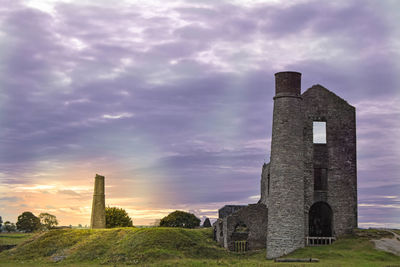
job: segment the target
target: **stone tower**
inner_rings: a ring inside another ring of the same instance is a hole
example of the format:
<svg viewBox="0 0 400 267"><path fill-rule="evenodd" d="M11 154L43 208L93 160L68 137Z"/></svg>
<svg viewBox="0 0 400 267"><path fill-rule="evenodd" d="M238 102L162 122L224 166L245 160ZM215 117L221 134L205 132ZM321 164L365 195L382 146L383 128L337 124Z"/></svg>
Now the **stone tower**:
<svg viewBox="0 0 400 267"><path fill-rule="evenodd" d="M91 220L91 228L94 229L105 228L106 226L105 209L105 177L100 175L96 174L95 181L93 199L92 207Z"/></svg>
<svg viewBox="0 0 400 267"><path fill-rule="evenodd" d="M304 247L304 197L303 126L303 122L301 88L301 73L295 72L280 72L275 74L276 90L274 99L273 122L271 147L270 178L268 210L267 247L267 258L275 258L289 253L301 247Z"/></svg>

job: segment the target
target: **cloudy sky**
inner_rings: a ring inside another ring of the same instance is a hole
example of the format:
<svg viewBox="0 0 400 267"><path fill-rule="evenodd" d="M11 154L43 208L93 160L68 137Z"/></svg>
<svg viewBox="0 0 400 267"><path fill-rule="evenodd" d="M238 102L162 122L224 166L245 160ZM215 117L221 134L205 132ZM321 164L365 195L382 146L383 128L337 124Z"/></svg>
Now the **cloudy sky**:
<svg viewBox="0 0 400 267"><path fill-rule="evenodd" d="M217 209L228 203L237 204L258 202L261 169L263 162L269 160L275 71L293 70L303 73L302 87L303 91L315 84L322 84L357 108L359 227L376 226L400 227L400 24L399 1L346 0L340 1L219 0L189 1L178 0L84 1L28 0L22 1L0 0L0 217L15 222L18 214L28 210L37 215L41 212L50 212L58 217L62 225L89 224L94 176L98 173L106 176L106 204L125 208L136 224L150 224L176 209L191 211L200 217L217 217Z"/></svg>

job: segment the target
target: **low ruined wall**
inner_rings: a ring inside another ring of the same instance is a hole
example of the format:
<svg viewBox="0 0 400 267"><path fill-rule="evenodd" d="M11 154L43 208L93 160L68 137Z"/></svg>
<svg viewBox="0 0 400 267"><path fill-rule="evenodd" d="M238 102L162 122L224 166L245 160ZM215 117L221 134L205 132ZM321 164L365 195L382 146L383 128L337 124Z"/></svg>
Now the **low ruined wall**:
<svg viewBox="0 0 400 267"><path fill-rule="evenodd" d="M222 246L223 246L224 239L223 236L223 220L221 219L217 219L217 221L213 224L214 234L214 240Z"/></svg>
<svg viewBox="0 0 400 267"><path fill-rule="evenodd" d="M218 214L220 219L222 219L236 212L242 208L247 206L243 205L225 205L225 206L220 209L219 208Z"/></svg>
<svg viewBox="0 0 400 267"><path fill-rule="evenodd" d="M248 250L261 249L266 247L267 223L267 218L268 214L266 206L263 204L251 204L230 215L223 219L225 228L224 231L224 247L230 250L234 250L234 241L248 240ZM247 227L248 231L247 233L240 232L236 232L235 229L244 225Z"/></svg>

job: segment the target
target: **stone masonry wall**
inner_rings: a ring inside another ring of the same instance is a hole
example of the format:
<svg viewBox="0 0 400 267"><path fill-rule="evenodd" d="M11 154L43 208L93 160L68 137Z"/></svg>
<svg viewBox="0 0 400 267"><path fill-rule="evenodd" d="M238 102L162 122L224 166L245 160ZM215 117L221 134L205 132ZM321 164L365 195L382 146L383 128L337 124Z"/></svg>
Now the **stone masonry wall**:
<svg viewBox="0 0 400 267"><path fill-rule="evenodd" d="M223 219L220 219L220 218L213 224L214 232L214 237L215 241L222 246L223 246L224 242L223 229Z"/></svg>
<svg viewBox="0 0 400 267"><path fill-rule="evenodd" d="M315 85L303 93L304 127L304 164L305 194L304 198L305 210L305 235L308 235L308 213L312 205L319 201L323 201L329 204L333 212L333 235L338 236L351 232L353 228L357 227L357 177L356 154L356 132L355 109L345 101L320 85ZM326 167L327 171L328 187L326 192L314 192L314 167ZM326 145L313 145L313 121L326 121L326 133L327 141ZM324 148L325 152L321 152Z"/></svg>
<svg viewBox="0 0 400 267"><path fill-rule="evenodd" d="M274 99L273 124L271 147L270 176L270 191L268 205L267 258L275 258L289 253L304 246L304 193L303 150L303 127L302 100L300 96L300 92L301 74L292 72L275 74L276 80L276 95Z"/></svg>
<svg viewBox="0 0 400 267"><path fill-rule="evenodd" d="M222 219L246 206L247 205L225 205L225 206L218 210L218 214L220 219Z"/></svg>
<svg viewBox="0 0 400 267"><path fill-rule="evenodd" d="M251 204L247 206L230 215L223 219L225 221L226 229L226 234L224 237L224 244L226 249L233 250L234 248L234 241L247 240L249 250L260 249L265 248L266 241L267 225L267 207L263 204ZM235 233L235 230L238 225L246 225L248 229L248 234L242 233Z"/></svg>
<svg viewBox="0 0 400 267"><path fill-rule="evenodd" d="M268 162L268 164L264 163L262 168L261 181L261 195L260 199L258 203L261 203L267 206L268 209L268 204L267 202L269 190L269 182L270 166Z"/></svg>

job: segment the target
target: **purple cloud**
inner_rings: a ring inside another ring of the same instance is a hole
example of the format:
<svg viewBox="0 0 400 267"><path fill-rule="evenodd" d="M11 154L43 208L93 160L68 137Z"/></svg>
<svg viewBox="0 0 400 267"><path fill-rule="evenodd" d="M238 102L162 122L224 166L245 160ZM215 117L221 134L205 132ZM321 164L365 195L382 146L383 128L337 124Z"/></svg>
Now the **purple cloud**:
<svg viewBox="0 0 400 267"><path fill-rule="evenodd" d="M132 181L160 193L149 197L155 207L172 208L176 205L203 205L216 208L225 203L236 202L249 203L249 198L258 195L261 166L269 157L274 87L274 72L290 69L303 72L303 91L319 82L357 107L359 184L360 218L361 223L400 223L390 214L399 208L395 198L384 197L400 195L392 190L399 184L398 149L400 111L397 107L400 80L398 76L399 63L398 45L399 29L394 11L397 4L385 0L381 6L371 1L353 1L325 3L310 1L287 4L261 3L248 5L209 1L199 6L187 1L158 5L150 1L145 5L119 3L112 6L105 3L86 2L81 4L54 2L49 10L15 3L0 9L2 60L0 64L1 89L0 98L0 185L30 184L48 181L62 184L66 181L55 175L45 178L39 173L52 173L66 166L82 166L82 162L90 162L90 168L104 170L117 176L112 182L111 194L129 196L116 180ZM119 163L120 169L111 169L111 163ZM372 220L378 212L382 222Z"/></svg>

